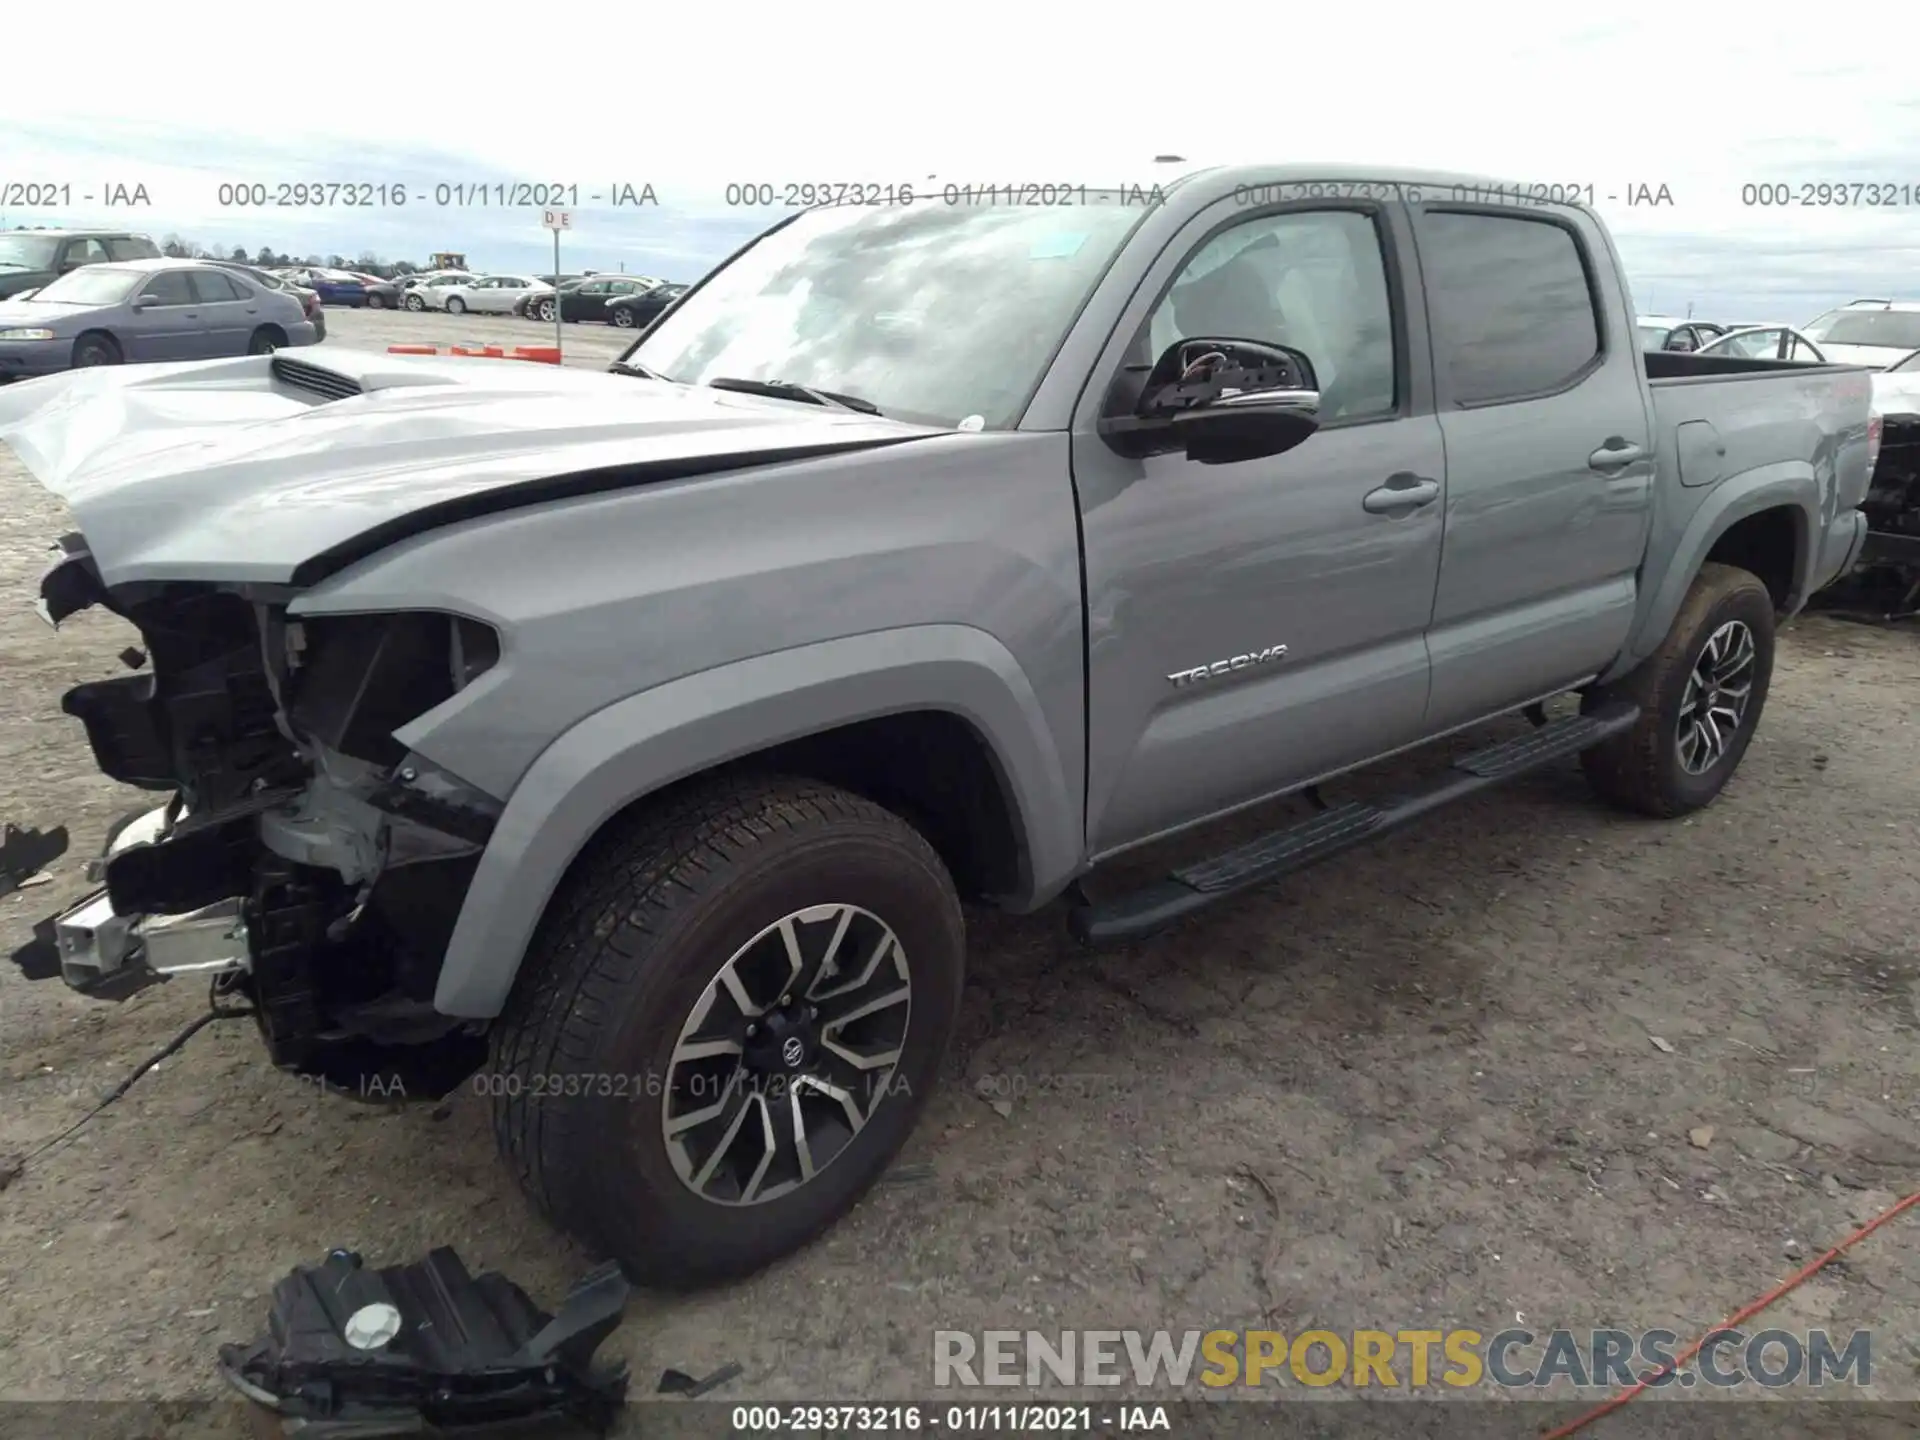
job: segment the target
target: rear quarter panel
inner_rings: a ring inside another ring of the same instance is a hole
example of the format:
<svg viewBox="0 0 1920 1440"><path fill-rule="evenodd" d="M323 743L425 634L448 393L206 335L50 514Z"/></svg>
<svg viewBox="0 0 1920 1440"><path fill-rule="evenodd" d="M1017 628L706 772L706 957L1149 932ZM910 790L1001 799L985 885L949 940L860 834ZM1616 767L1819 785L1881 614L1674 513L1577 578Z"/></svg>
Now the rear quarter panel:
<svg viewBox="0 0 1920 1440"><path fill-rule="evenodd" d="M1629 647L1609 675L1622 674L1658 648L1699 569L1717 539L1741 519L1775 507L1786 507L1795 515L1796 560L1785 612L1797 612L1811 590L1828 578L1817 573L1823 541L1838 518L1864 499L1867 480L1866 443L1871 394L1869 372L1857 368L1781 366L1767 371L1654 379L1651 389L1659 473L1643 591L1645 601Z"/></svg>

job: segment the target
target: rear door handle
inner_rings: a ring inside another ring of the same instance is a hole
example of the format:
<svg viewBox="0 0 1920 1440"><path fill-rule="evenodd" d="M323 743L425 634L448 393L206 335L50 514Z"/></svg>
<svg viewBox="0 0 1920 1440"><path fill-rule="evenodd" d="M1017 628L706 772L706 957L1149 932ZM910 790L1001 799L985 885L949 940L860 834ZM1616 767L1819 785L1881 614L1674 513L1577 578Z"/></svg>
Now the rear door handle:
<svg viewBox="0 0 1920 1440"><path fill-rule="evenodd" d="M1620 437L1613 437L1589 456L1589 467L1601 473L1615 472L1644 457L1647 452L1643 446L1628 442Z"/></svg>
<svg viewBox="0 0 1920 1440"><path fill-rule="evenodd" d="M1432 503L1439 497L1441 487L1437 481L1405 473L1392 476L1385 485L1367 494L1363 499L1363 507L1369 514L1392 515L1417 509Z"/></svg>

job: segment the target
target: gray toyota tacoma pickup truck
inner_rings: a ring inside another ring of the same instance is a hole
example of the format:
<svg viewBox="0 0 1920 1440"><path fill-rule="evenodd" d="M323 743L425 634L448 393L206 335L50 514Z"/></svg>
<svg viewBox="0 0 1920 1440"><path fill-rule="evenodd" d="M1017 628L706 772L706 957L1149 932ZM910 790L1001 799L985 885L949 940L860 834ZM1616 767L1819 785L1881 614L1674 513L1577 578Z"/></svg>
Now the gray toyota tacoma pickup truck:
<svg viewBox="0 0 1920 1440"><path fill-rule="evenodd" d="M1852 561L1876 442L1865 370L1641 353L1617 251L1594 213L1463 176L1297 169L1212 169L1141 189L808 210L771 228L679 299L608 372L339 350L82 372L0 391L5 439L74 516L40 592L50 622L97 604L139 629L128 670L65 695L106 775L167 797L108 835L96 896L42 923L19 968L104 997L189 974L251 1005L275 1064L314 1074L444 1074L489 1093L504 1155L545 1212L652 1283L682 1287L748 1271L798 1247L844 1212L894 1157L934 1086L962 993L965 900L1027 913L1060 899L1083 940L1133 938L1536 766L1579 761L1604 799L1661 817L1710 803L1741 761L1766 702L1777 624ZM1129 848L1289 794L1302 813L1146 887L1095 899L1088 872ZM1535 725L1448 763L1399 799L1330 803L1327 780L1510 711Z"/></svg>

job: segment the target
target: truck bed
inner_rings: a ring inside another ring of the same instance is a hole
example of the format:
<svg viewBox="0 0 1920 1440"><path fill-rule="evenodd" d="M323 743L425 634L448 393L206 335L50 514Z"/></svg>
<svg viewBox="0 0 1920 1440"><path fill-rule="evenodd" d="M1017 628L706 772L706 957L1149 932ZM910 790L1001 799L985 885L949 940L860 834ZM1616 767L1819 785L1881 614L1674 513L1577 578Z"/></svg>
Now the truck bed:
<svg viewBox="0 0 1920 1440"><path fill-rule="evenodd" d="M1676 384L1725 381L1736 378L1750 380L1786 373L1797 375L1838 373L1853 370L1866 372L1866 368L1832 363L1818 364L1796 361L1662 351L1650 351L1643 354L1646 372L1653 386L1671 386Z"/></svg>
<svg viewBox="0 0 1920 1440"><path fill-rule="evenodd" d="M1655 523L1668 536L1682 533L1723 481L1778 464L1781 456L1808 456L1809 479L1821 491L1807 500L1807 521L1814 534L1828 535L1831 519L1859 507L1868 496L1867 431L1862 423L1871 405L1872 373L1867 367L1649 351L1644 356L1654 415L1653 434L1661 473L1674 483L1659 487ZM1844 529L1814 556L1809 589L1826 583L1852 560L1852 546Z"/></svg>

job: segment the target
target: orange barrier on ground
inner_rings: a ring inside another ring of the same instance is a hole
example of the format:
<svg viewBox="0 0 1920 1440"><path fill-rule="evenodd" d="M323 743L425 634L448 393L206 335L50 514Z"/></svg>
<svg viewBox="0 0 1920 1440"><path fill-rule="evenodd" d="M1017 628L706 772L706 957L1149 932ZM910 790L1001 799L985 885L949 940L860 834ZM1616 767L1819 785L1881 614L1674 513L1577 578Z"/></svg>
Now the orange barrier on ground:
<svg viewBox="0 0 1920 1440"><path fill-rule="evenodd" d="M488 345L479 347L455 345L448 348L448 355L471 358L510 358L523 361L557 364L562 363L561 352L558 346L515 346L510 356L502 346ZM414 355L436 355L440 353L438 346L424 345L389 345L388 353Z"/></svg>

